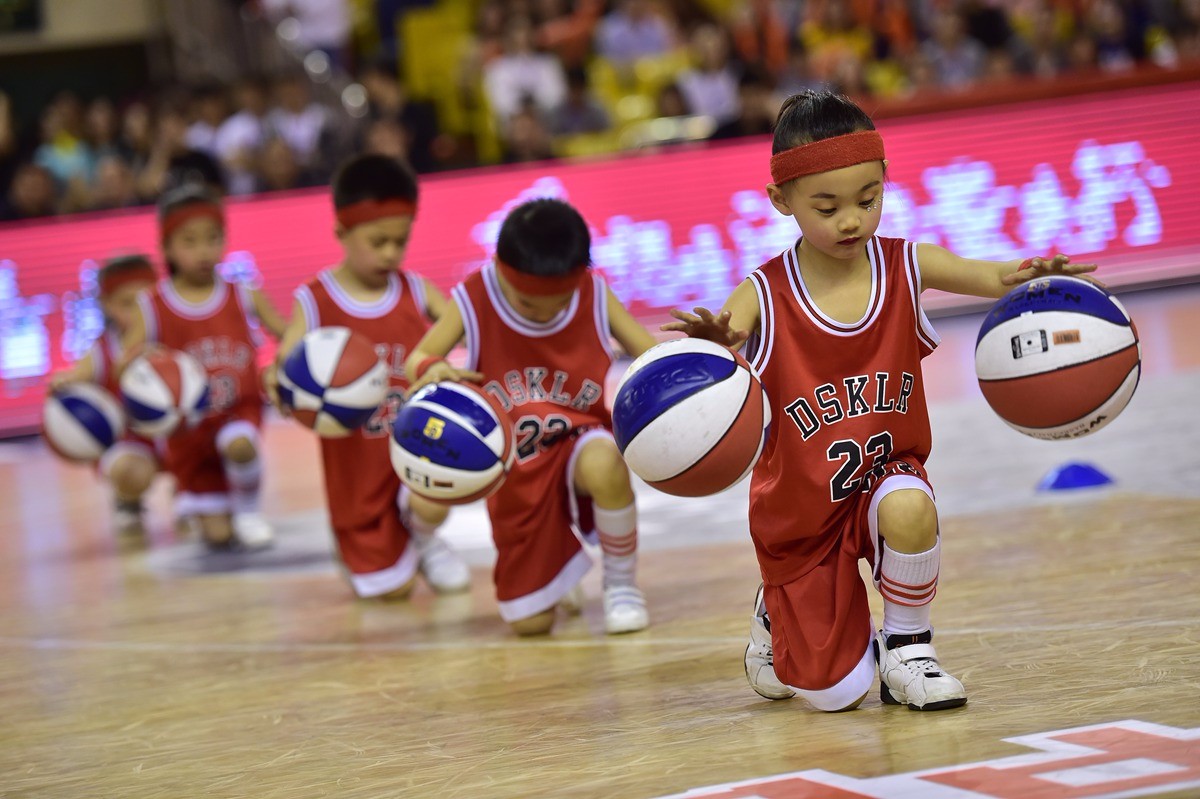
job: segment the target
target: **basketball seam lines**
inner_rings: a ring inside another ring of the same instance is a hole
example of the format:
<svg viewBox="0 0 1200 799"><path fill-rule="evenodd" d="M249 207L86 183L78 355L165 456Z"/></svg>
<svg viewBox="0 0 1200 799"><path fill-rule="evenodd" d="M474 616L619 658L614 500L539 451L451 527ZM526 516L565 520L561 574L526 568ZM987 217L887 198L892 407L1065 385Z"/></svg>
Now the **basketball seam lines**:
<svg viewBox="0 0 1200 799"><path fill-rule="evenodd" d="M683 470L671 476L653 482L662 483L685 476L703 460L705 456L715 450L729 435L736 425L730 424L718 439L703 453L694 461ZM751 379L747 381L747 389L745 394L737 403L738 407L743 407L755 385L757 381L750 375ZM711 385L715 386L730 379L737 373L738 369L735 362L735 369L731 371L729 375ZM669 407L673 407L684 400L697 395L693 394L679 400ZM670 409L666 408L663 413Z"/></svg>
<svg viewBox="0 0 1200 799"><path fill-rule="evenodd" d="M1132 348L1137 349L1140 343L1136 341L1131 344L1109 353L1103 354L1090 359L1069 364L1044 372L1040 372L1029 375L1018 375L1010 377L996 378L977 378L982 383L1001 383L1025 379L1034 376L1038 376L1071 369L1122 354ZM1140 356L1137 363L1140 367Z"/></svg>

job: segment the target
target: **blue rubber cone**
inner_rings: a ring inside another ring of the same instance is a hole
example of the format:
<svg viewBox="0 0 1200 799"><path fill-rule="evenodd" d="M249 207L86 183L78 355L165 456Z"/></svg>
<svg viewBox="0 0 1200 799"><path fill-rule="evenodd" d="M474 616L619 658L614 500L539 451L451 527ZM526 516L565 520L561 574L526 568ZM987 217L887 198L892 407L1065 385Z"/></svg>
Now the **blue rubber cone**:
<svg viewBox="0 0 1200 799"><path fill-rule="evenodd" d="M1113 478L1091 464L1080 462L1067 462L1053 469L1044 476L1037 486L1039 491L1056 491L1098 487L1114 483Z"/></svg>

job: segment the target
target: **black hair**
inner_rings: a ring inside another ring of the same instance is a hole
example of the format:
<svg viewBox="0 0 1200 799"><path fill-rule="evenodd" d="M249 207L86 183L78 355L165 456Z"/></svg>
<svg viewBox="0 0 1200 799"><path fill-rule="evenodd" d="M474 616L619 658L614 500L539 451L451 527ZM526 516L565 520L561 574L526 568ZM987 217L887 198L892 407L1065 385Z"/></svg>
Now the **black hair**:
<svg viewBox="0 0 1200 799"><path fill-rule="evenodd" d="M98 284L102 286L108 278L119 274L155 268L149 256L139 253L129 253L109 258L103 263L96 276Z"/></svg>
<svg viewBox="0 0 1200 799"><path fill-rule="evenodd" d="M222 208L221 199L205 185L193 182L189 182L166 191L160 195L157 205L157 215L160 231L169 214L191 205L206 204ZM164 259L169 275L173 276L177 274L177 266L164 254Z"/></svg>
<svg viewBox="0 0 1200 799"><path fill-rule="evenodd" d="M804 144L861 131L875 130L875 125L867 114L848 97L826 90L806 90L788 98L781 107L775 125L772 151L773 155Z"/></svg>
<svg viewBox="0 0 1200 799"><path fill-rule="evenodd" d="M340 166L334 176L332 183L333 202L337 210L359 202L368 200L383 201L400 199L416 204L418 197L418 186L416 177L404 164L392 157L375 154L365 154L352 157Z"/></svg>
<svg viewBox="0 0 1200 799"><path fill-rule="evenodd" d="M496 249L497 258L521 272L541 276L557 276L566 274L582 265L590 265L590 235L586 222L574 207L562 200L543 198L524 203L512 210L505 219L499 232Z"/></svg>

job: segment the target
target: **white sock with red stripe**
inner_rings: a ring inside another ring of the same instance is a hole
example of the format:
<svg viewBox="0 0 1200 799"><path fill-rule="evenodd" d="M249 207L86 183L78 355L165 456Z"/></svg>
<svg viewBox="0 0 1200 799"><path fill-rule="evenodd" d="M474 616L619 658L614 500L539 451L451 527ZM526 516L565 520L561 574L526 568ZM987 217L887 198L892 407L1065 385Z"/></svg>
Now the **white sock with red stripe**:
<svg viewBox="0 0 1200 799"><path fill-rule="evenodd" d="M631 503L625 507L618 509L609 509L593 506L593 512L603 557L603 582L605 587L616 585L633 585L635 581L637 538L636 522L637 518L636 505Z"/></svg>
<svg viewBox="0 0 1200 799"><path fill-rule="evenodd" d="M229 485L231 510L235 513L257 512L259 508L260 489L263 470L261 456L256 456L252 461L240 463L227 459L223 461L224 472Z"/></svg>
<svg viewBox="0 0 1200 799"><path fill-rule="evenodd" d="M914 634L930 630L930 603L935 595L940 565L940 536L932 548L923 552L910 554L893 551L884 541L878 588L884 599L883 629L886 634Z"/></svg>

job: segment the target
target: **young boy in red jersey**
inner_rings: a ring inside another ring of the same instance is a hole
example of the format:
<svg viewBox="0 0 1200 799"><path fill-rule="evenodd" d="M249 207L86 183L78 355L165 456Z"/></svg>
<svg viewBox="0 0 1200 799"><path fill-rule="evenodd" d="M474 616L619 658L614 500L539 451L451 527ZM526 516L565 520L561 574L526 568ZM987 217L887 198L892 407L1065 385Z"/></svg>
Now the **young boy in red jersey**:
<svg viewBox="0 0 1200 799"><path fill-rule="evenodd" d="M344 251L343 261L297 289L293 316L282 341L276 363L267 376L268 388L278 406L276 370L306 332L325 326L344 326L368 337L391 370L391 392L380 410L364 427L343 438L321 438L327 506L340 555L355 593L361 597L404 598L412 591L418 571L439 592L462 591L469 586L469 568L435 533L449 511L404 489L391 464L387 439L406 385L404 359L446 307L445 298L431 282L400 269L417 210L418 189L415 177L391 157L364 154L346 162L332 181L337 235Z"/></svg>
<svg viewBox="0 0 1200 799"><path fill-rule="evenodd" d="M135 317L122 343L128 354L149 343L189 353L204 366L209 376L212 411L196 428L178 430L166 440L165 467L176 479L175 512L182 518L189 519L209 547L256 549L271 545L274 532L258 510L262 469L260 429L263 404L258 373L254 319L278 338L285 322L262 292L225 282L216 271L226 246L224 212L220 202L201 187L185 185L163 195L159 203L159 222L163 253L170 275L140 296Z"/></svg>
<svg viewBox="0 0 1200 799"><path fill-rule="evenodd" d="M744 662L749 685L764 698L784 699L799 693L821 711L853 709L864 699L878 668L883 702L921 711L959 707L968 701L962 683L942 670L931 642L930 606L939 580L940 540L936 509L924 465L932 444L920 363L940 341L919 304L924 289L997 298L1021 282L1050 275L1087 273L1096 266L1069 264L1066 256L997 262L964 259L940 247L874 236L880 222L886 166L882 140L869 117L848 99L828 92L808 91L790 98L781 109L775 131L768 196L779 213L794 217L803 234L794 246L758 269L736 288L717 317L702 307L663 327L737 348L751 337L748 358L761 377L776 418L752 478L749 520L764 583L758 590ZM869 559L884 605L883 629L875 633L858 567L859 558Z"/></svg>
<svg viewBox="0 0 1200 799"><path fill-rule="evenodd" d="M633 318L590 266L590 233L576 209L558 200L540 199L518 206L505 218L498 237L495 260L453 290L453 303L407 359L414 389L437 380L476 380L510 412L517 439L516 461L504 484L487 502L499 558L494 573L501 616L521 635L545 634L552 628L556 606L579 601L570 595L591 565L572 527L589 537L596 532L603 554L605 624L609 634L637 631L649 625L644 597L635 584L636 511L629 473L615 444L602 390L613 358L610 336L635 358L655 343L653 337ZM465 334L468 356L465 370L453 369L443 358Z"/></svg>
<svg viewBox="0 0 1200 799"><path fill-rule="evenodd" d="M87 354L72 366L53 375L48 384L51 393L73 383L86 382L95 383L119 399L118 370L123 361L122 338L132 325L137 313L138 295L154 286L158 276L148 257L138 254L110 258L97 274L98 300L105 322L105 329L96 339ZM127 430L124 436L104 453L98 465L100 474L112 485L115 503L113 521L114 530L125 540L141 539L144 534L142 499L160 468L154 442Z"/></svg>

